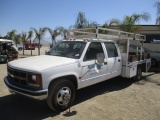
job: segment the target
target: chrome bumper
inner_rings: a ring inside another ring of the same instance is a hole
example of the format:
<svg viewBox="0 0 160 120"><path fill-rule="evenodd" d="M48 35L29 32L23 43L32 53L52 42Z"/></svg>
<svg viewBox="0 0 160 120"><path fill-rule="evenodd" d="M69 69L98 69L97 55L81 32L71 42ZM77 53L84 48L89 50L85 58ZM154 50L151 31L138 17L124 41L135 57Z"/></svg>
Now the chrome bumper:
<svg viewBox="0 0 160 120"><path fill-rule="evenodd" d="M44 90L40 90L34 91L24 89L13 85L8 81L7 77L5 77L4 80L5 83L9 89L10 92L12 93L16 93L29 97L40 100L46 99L47 97L47 95L48 89Z"/></svg>

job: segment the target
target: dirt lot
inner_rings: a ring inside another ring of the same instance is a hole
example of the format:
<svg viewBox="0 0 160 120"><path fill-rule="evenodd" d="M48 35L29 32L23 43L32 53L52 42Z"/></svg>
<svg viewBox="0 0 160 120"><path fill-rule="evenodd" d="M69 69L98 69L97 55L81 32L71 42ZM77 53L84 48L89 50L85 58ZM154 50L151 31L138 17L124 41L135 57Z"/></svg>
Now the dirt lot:
<svg viewBox="0 0 160 120"><path fill-rule="evenodd" d="M156 73L152 72L143 74L143 79L140 81L134 82L130 79L126 79L119 77L88 87L78 91L76 97L74 104L71 108L71 112L68 110L61 113L57 113L53 112L49 109L47 105L46 100L40 101L35 100L27 98L22 96L8 93L8 90L3 81L4 76L7 74L6 69L6 64L0 64L0 120L7 119L5 120L21 119L32 120L30 119L38 120L42 119L53 120L61 120L65 119L74 120L160 120L160 73Z"/></svg>

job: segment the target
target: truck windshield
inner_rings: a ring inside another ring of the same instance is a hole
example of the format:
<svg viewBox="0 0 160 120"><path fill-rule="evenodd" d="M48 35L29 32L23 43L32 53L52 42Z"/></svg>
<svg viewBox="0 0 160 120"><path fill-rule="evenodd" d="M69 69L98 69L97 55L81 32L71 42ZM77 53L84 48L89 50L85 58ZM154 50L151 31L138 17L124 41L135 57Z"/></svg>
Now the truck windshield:
<svg viewBox="0 0 160 120"><path fill-rule="evenodd" d="M65 57L71 58L78 59L80 58L83 51L85 47L86 43L87 42L75 41L65 41L58 43L58 44L47 52L46 55L60 56Z"/></svg>

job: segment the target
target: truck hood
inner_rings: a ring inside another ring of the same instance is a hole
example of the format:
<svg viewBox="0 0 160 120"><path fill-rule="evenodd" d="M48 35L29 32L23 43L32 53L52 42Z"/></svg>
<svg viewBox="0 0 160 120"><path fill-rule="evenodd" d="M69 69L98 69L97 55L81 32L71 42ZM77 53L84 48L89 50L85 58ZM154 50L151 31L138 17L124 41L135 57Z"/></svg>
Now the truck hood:
<svg viewBox="0 0 160 120"><path fill-rule="evenodd" d="M33 71L40 72L44 70L49 69L55 67L59 67L63 65L67 65L71 64L76 63L76 60L71 58L60 57L56 56L42 55L40 56L30 57L16 60L9 62L8 65L10 67L21 70L27 70L33 72Z"/></svg>

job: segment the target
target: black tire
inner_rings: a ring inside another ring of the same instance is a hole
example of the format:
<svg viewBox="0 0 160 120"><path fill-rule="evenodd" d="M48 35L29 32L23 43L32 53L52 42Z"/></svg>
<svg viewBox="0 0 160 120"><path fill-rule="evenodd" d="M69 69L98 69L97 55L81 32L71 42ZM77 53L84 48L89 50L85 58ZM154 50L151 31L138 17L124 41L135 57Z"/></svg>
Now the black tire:
<svg viewBox="0 0 160 120"><path fill-rule="evenodd" d="M69 106L70 108L74 100L75 96L75 87L71 81L63 79L59 79L55 82L51 83L50 87L49 85L48 94L47 101L48 105L52 110L57 112L61 112L69 108Z"/></svg>
<svg viewBox="0 0 160 120"><path fill-rule="evenodd" d="M135 81L139 81L142 77L142 67L140 66L137 67L137 72L136 76L133 77L134 82Z"/></svg>
<svg viewBox="0 0 160 120"><path fill-rule="evenodd" d="M154 58L151 58L151 66L154 67L156 66L157 62Z"/></svg>
<svg viewBox="0 0 160 120"><path fill-rule="evenodd" d="M17 49L20 51L23 49L21 48Z"/></svg>

